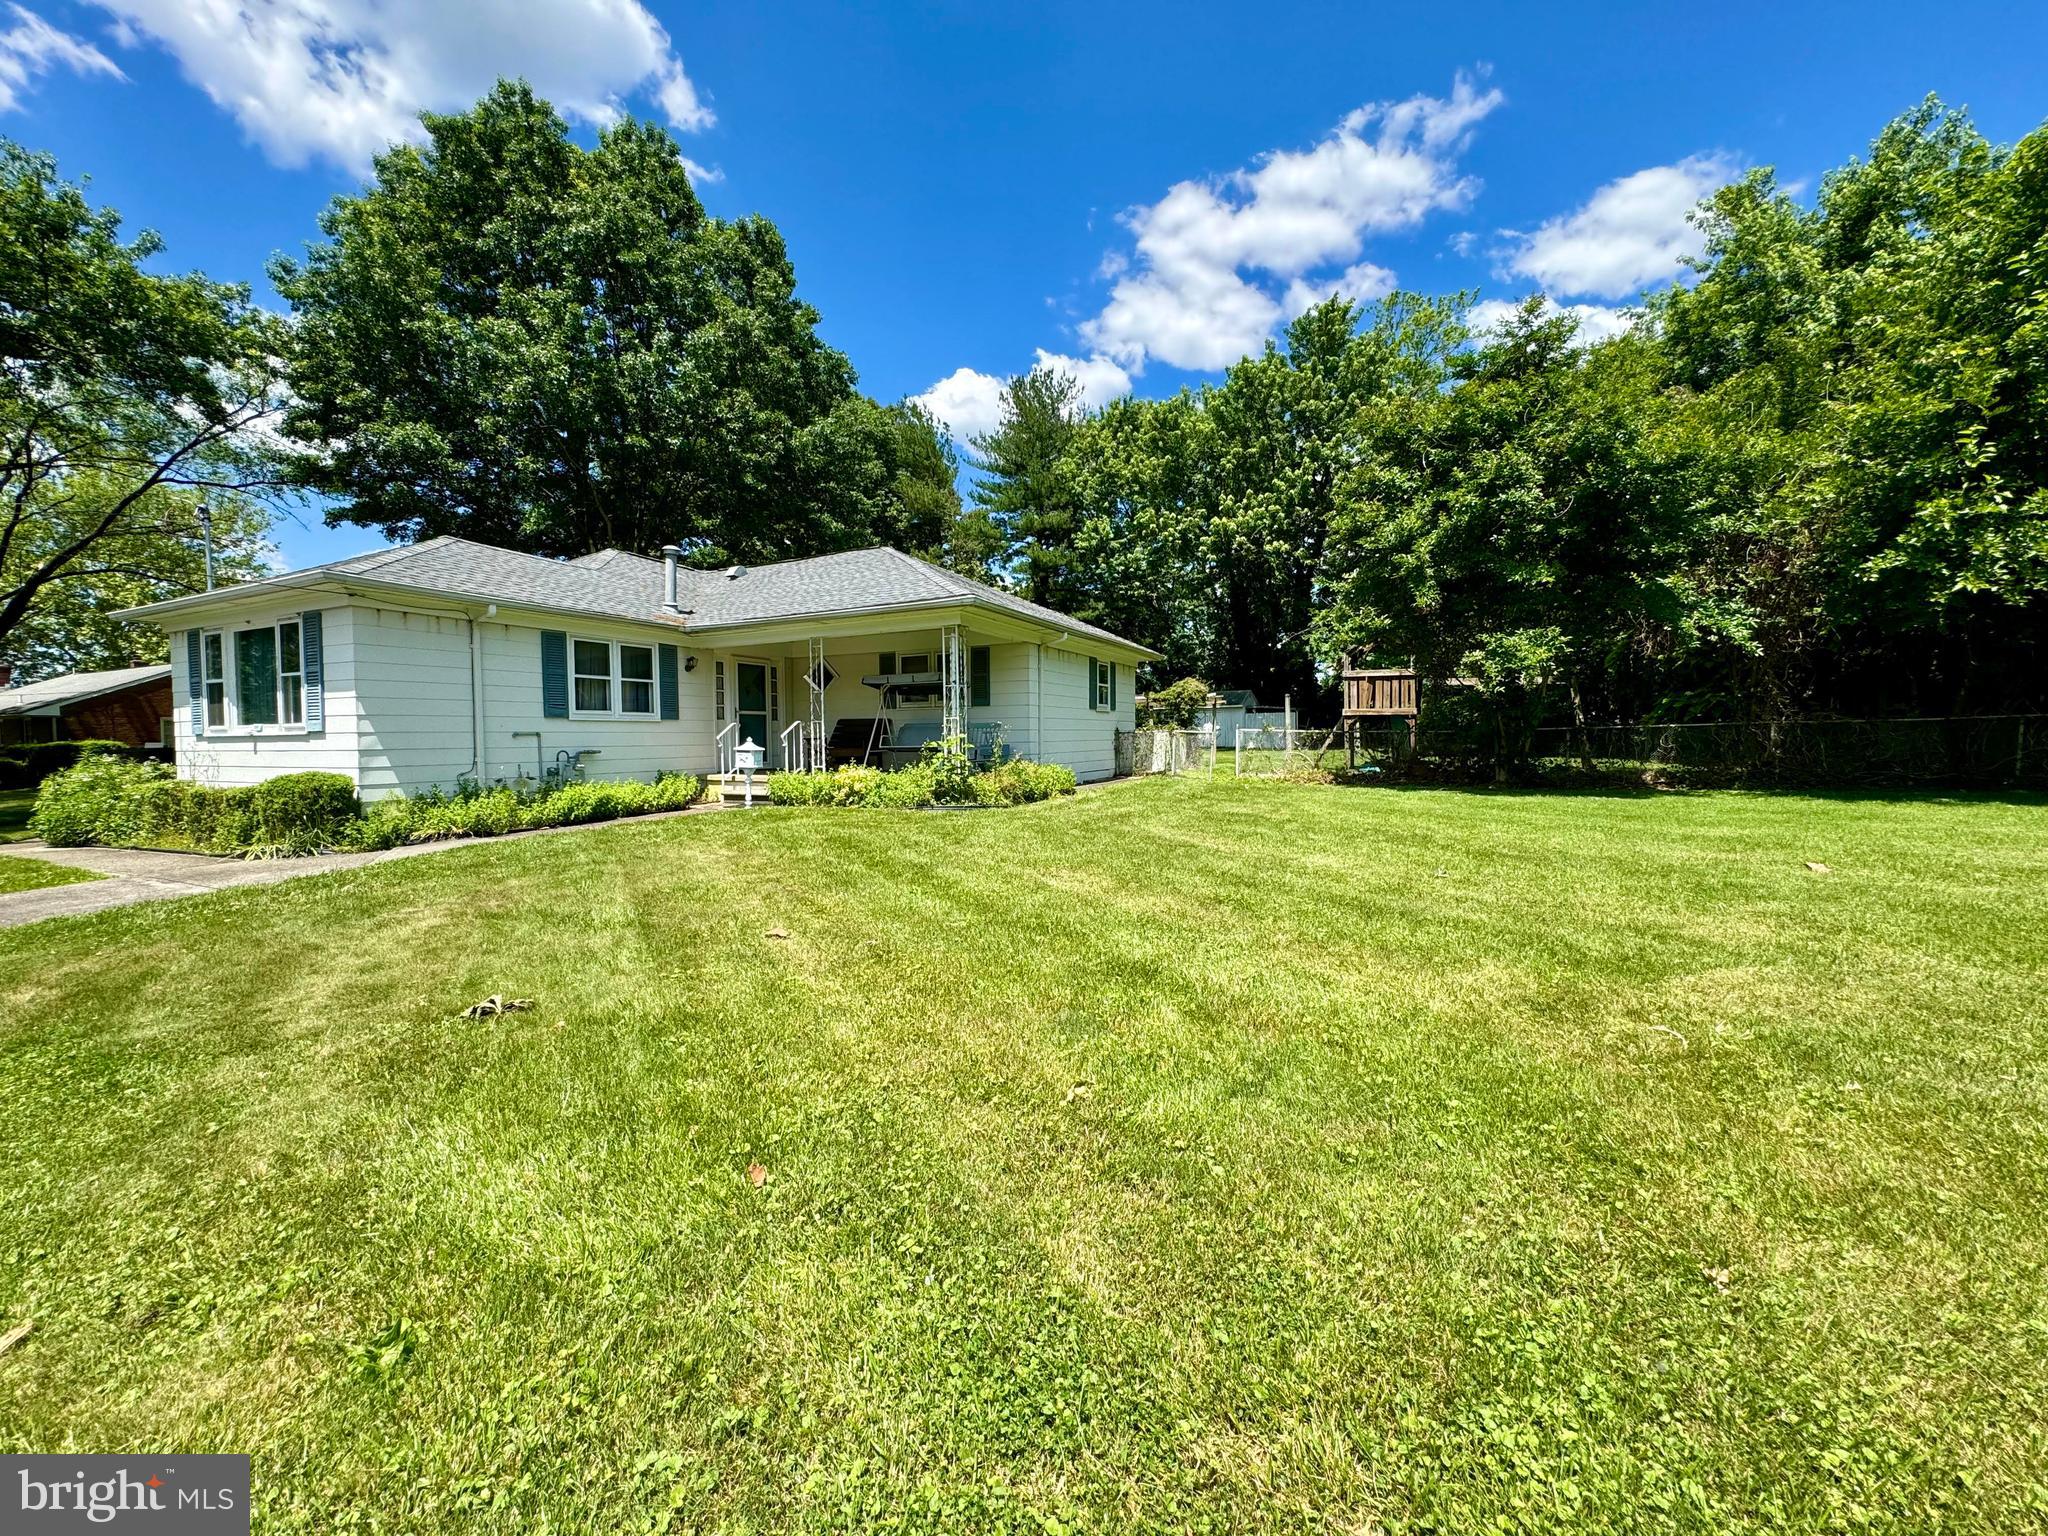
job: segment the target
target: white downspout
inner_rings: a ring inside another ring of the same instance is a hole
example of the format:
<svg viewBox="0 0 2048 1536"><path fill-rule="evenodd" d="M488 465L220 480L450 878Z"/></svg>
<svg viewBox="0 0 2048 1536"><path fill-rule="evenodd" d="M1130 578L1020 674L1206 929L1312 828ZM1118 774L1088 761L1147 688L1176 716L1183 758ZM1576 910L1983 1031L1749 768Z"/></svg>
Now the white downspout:
<svg viewBox="0 0 2048 1536"><path fill-rule="evenodd" d="M482 644L478 629L479 615L467 615L469 655L472 727L472 762L469 776L480 784L483 778L482 743L485 737L482 666ZM498 606L492 602L484 608L480 617L487 620L495 616Z"/></svg>
<svg viewBox="0 0 2048 1536"><path fill-rule="evenodd" d="M1034 695L1034 732L1033 755L1038 762L1047 762L1046 745L1043 738L1043 683L1045 663L1048 647L1045 642L1040 642L1037 651L1037 662ZM1051 644L1054 648L1064 642L1071 632L1062 630Z"/></svg>

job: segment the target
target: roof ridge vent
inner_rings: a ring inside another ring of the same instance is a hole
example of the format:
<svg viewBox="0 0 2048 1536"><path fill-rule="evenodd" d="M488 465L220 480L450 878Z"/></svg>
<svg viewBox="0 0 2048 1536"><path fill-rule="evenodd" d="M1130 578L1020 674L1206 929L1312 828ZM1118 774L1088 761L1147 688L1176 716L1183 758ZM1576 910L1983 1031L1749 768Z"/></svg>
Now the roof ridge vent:
<svg viewBox="0 0 2048 1536"><path fill-rule="evenodd" d="M748 574L748 568L742 564L734 564L726 570L725 575L728 580L736 580Z"/></svg>

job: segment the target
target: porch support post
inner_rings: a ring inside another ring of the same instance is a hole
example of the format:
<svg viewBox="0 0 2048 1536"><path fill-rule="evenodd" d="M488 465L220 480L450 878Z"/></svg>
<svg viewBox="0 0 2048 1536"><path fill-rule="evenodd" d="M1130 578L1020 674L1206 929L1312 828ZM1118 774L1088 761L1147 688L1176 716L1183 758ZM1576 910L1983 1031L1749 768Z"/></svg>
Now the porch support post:
<svg viewBox="0 0 2048 1536"><path fill-rule="evenodd" d="M808 712L805 736L806 767L812 772L822 772L825 766L826 750L826 703L823 682L825 671L825 639L819 635L808 641L808 665L806 676Z"/></svg>
<svg viewBox="0 0 2048 1536"><path fill-rule="evenodd" d="M941 737L948 752L958 752L966 732L965 680L960 626L948 625L941 631L941 685L943 716Z"/></svg>

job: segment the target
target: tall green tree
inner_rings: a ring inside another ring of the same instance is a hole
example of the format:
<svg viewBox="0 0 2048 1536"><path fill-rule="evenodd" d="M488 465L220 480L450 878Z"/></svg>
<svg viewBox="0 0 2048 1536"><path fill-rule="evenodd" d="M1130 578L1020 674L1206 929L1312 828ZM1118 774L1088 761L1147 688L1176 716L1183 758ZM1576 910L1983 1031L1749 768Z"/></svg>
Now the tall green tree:
<svg viewBox="0 0 2048 1536"><path fill-rule="evenodd" d="M1584 354L1573 346L1576 320L1531 301L1484 344L1454 358L1451 390L1386 397L1369 410L1357 464L1343 476L1331 536L1321 641L1332 656L1354 652L1411 662L1434 692L1460 678L1491 724L1495 762L1504 768L1519 756L1552 688L1583 718L1587 695L1605 691L1632 654L1663 649L1695 623L1687 574L1697 555L1683 467L1664 460L1650 425L1657 403L1658 372L1644 342L1625 338Z"/></svg>
<svg viewBox="0 0 2048 1536"><path fill-rule="evenodd" d="M958 488L959 460L951 441L927 408L913 400L901 401L888 409L894 431L890 454L894 469L894 499L899 516L895 527L878 529L885 542L940 564L957 565L956 531L963 515Z"/></svg>
<svg viewBox="0 0 2048 1536"><path fill-rule="evenodd" d="M282 322L251 305L245 288L146 270L163 246L152 232L124 241L115 211L91 206L80 187L61 181L50 158L0 140L0 655L33 674L92 664L118 653L103 615L120 601L166 596L198 586L196 505L206 500L220 510L220 526L236 559L257 560L270 496L284 472L272 431L283 405L279 360L290 342Z"/></svg>
<svg viewBox="0 0 2048 1536"><path fill-rule="evenodd" d="M986 566L991 575L1013 579L1028 599L1063 609L1073 607L1077 596L1070 577L1071 547L1079 519L1066 455L1084 414L1079 382L1069 374L1043 367L1012 377L1005 386L998 427L972 439L973 465L979 476L971 491L974 513L961 535L964 548L986 552Z"/></svg>
<svg viewBox="0 0 2048 1536"><path fill-rule="evenodd" d="M1133 634L1166 654L1159 678L1196 673L1229 688L1248 687L1275 703L1288 694L1308 713L1325 693L1313 647L1326 543L1343 477L1359 458L1369 409L1386 398L1433 397L1445 378L1446 357L1458 338L1452 306L1402 296L1366 311L1334 299L1299 316L1279 343L1229 369L1222 384L1157 403L1125 402L1080 425L1066 453L1064 482L1083 514L1076 538L1077 611Z"/></svg>
<svg viewBox="0 0 2048 1536"><path fill-rule="evenodd" d="M2039 704L2048 652L2048 128L2006 150L1987 143L1964 116L1931 99L1886 127L1867 156L1827 175L1811 208L1800 205L1761 170L1711 200L1699 280L1657 301L1667 379L1695 421L1710 430L1743 488L1716 508L1727 554L1716 572L1732 604L1752 614L1755 628L1724 660L1737 691L1771 715L1808 707L1945 712Z"/></svg>
<svg viewBox="0 0 2048 1536"><path fill-rule="evenodd" d="M299 318L289 429L315 451L312 483L341 501L332 518L377 526L397 540L455 533L551 555L679 542L702 561L763 560L849 547L902 532L897 461L903 423L857 393L849 361L817 336L818 313L796 296L793 267L776 226L757 216L727 222L705 216L677 147L658 127L626 119L586 151L572 141L561 118L523 84L502 83L470 112L424 117L428 141L379 156L372 185L332 203L306 259L276 261L271 276Z"/></svg>

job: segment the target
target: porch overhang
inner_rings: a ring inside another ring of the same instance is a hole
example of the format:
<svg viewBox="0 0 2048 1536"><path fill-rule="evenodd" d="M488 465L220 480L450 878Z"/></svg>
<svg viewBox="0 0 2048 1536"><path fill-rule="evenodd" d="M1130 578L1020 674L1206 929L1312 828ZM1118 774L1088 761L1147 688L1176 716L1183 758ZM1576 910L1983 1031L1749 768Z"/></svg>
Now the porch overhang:
<svg viewBox="0 0 2048 1536"><path fill-rule="evenodd" d="M1157 652L1092 631L1067 629L1034 621L999 607L969 601L947 605L893 605L718 626L684 626L687 643L714 649L742 649L752 646L805 643L815 639L836 640L957 626L991 640L1063 646L1132 665L1157 658Z"/></svg>

